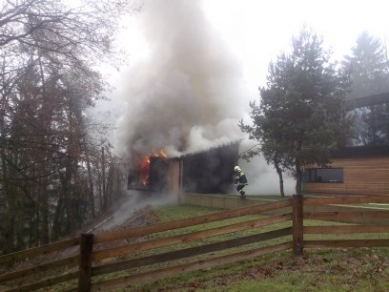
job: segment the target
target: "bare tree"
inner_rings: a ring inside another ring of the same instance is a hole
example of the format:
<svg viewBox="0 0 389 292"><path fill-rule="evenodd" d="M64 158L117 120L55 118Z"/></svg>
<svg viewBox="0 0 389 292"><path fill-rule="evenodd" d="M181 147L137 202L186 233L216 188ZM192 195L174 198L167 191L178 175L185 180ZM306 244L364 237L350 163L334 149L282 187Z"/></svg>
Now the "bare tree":
<svg viewBox="0 0 389 292"><path fill-rule="evenodd" d="M91 165L89 148L83 146L88 138L82 112L97 99L102 97L107 86L96 68L103 62L117 63L119 58L114 54L111 44L115 29L122 13L133 9L129 0L105 1L80 1L78 6L68 7L62 1L40 0L4 0L0 12L0 195L0 253L6 253L23 248L47 243L52 239L56 239L79 227L94 210L93 189L98 188L91 171L87 172L87 164Z"/></svg>

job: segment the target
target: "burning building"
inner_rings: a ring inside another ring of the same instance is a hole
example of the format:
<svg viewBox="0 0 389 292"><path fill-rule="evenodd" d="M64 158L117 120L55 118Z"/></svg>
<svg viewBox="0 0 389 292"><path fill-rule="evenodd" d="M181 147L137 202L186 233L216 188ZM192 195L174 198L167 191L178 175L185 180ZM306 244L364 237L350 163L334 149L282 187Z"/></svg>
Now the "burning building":
<svg viewBox="0 0 389 292"><path fill-rule="evenodd" d="M233 169L238 159L239 142L235 142L229 144L203 151L184 155L172 158L162 155L154 155L149 157L145 157L134 167L129 170L128 181L128 189L138 190L152 192L175 192L180 191L188 193L227 193L230 189L233 182Z"/></svg>
<svg viewBox="0 0 389 292"><path fill-rule="evenodd" d="M120 90L116 92L115 97L123 102L121 117L115 135L115 153L129 164L128 189L157 192L174 192L178 190L185 192L214 193L225 193L232 182L232 169L238 158L238 142L245 137L237 124L245 113L247 93L245 86L242 67L217 30L213 28L200 2L194 1L168 0L170 1L145 1L137 20L148 52L128 68L120 81Z"/></svg>

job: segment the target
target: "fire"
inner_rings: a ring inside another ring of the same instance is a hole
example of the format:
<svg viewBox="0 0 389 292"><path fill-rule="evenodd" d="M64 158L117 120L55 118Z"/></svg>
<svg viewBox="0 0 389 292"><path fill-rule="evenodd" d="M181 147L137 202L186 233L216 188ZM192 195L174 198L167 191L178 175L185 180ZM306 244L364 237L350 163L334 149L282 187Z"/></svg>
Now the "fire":
<svg viewBox="0 0 389 292"><path fill-rule="evenodd" d="M161 150L157 151L159 152L154 152L152 156L156 157L160 157L167 158L167 154L163 149Z"/></svg>
<svg viewBox="0 0 389 292"><path fill-rule="evenodd" d="M149 180L150 164L150 158L149 156L145 156L142 160L141 162L140 169L140 174L138 184L143 185L143 186L148 185Z"/></svg>
<svg viewBox="0 0 389 292"><path fill-rule="evenodd" d="M138 183L140 185L145 186L149 185L150 167L151 156L152 157L157 157L166 158L168 157L166 152L163 149L158 151L152 152L154 153L149 156L145 156L141 159L140 166L140 173Z"/></svg>

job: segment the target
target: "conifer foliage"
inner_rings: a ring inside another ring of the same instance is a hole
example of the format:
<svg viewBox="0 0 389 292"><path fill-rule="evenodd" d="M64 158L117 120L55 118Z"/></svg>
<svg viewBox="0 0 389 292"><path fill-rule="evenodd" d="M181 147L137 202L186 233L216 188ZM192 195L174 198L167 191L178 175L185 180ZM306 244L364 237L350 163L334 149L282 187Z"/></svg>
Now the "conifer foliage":
<svg viewBox="0 0 389 292"><path fill-rule="evenodd" d="M240 123L242 131L248 133L251 139L259 140L260 146L260 151L268 162L274 164L277 170L290 171L296 176L296 193L301 195L301 184L304 165L311 164L327 165L330 161L330 151L341 145L345 145L350 134L351 118L347 116L345 97L350 84L347 75L338 70L335 63L330 63L331 54L322 48L322 38L305 26L297 37L292 38L292 50L290 54L282 53L275 62L270 63L266 87L261 87L259 105L254 101L250 103L251 111L252 125Z"/></svg>
<svg viewBox="0 0 389 292"><path fill-rule="evenodd" d="M357 39L350 55L345 56L343 63L344 69L349 71L350 77L352 82L351 91L348 97L350 99L375 95L389 92L389 68L388 53L384 45L379 39L372 36L368 32L363 32ZM357 120L355 124L355 137L354 144L359 145L389 145L389 104L385 103L356 109L354 112Z"/></svg>

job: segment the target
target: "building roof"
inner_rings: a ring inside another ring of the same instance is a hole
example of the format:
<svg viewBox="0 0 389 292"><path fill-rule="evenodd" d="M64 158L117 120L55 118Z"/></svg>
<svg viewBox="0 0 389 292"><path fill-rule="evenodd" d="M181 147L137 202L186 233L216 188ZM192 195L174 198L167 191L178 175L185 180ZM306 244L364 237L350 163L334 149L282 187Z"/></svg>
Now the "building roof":
<svg viewBox="0 0 389 292"><path fill-rule="evenodd" d="M353 99L350 99L347 101L352 109L375 105L380 104L388 103L389 105L389 92L385 92L379 94L362 97Z"/></svg>
<svg viewBox="0 0 389 292"><path fill-rule="evenodd" d="M332 158L348 158L369 157L389 157L389 145L376 145L374 146L361 146L347 147L341 148L332 152L331 155Z"/></svg>

